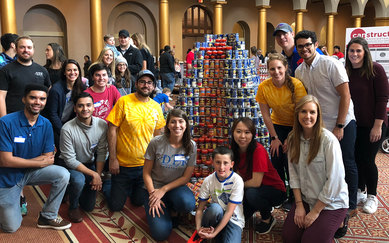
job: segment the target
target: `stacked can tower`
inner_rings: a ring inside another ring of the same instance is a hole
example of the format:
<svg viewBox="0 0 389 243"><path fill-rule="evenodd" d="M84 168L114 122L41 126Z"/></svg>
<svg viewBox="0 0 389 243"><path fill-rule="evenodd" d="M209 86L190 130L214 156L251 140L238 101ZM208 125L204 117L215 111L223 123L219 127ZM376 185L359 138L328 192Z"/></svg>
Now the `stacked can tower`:
<svg viewBox="0 0 389 243"><path fill-rule="evenodd" d="M192 64L193 68L190 73L189 77L184 78L183 85L180 89L176 108L186 111L189 121L192 126L192 135L197 145L197 163L192 180L193 183L199 178L205 177L209 174L213 172L212 163L212 152L218 146L229 146L231 137L230 130L233 123L234 119L241 117L248 117L252 119L257 129L257 133L256 137L258 141L268 148L269 144L268 132L264 124L255 96L260 79L257 73L254 60L249 58L247 49L245 50L244 42L239 40L239 34L205 35L205 42L196 42L195 59Z"/></svg>

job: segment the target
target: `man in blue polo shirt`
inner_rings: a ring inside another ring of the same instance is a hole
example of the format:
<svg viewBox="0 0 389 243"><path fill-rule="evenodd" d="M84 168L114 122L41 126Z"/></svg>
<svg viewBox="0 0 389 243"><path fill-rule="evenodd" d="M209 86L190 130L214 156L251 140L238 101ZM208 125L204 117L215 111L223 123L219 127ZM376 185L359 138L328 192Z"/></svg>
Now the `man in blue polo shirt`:
<svg viewBox="0 0 389 243"><path fill-rule="evenodd" d="M22 100L24 104L24 110L12 113L0 118L0 228L6 232L14 232L20 227L22 219L20 212L19 200L21 189L26 185L52 184L49 195L40 213L37 226L40 228L50 228L60 230L70 228L70 223L57 217L59 208L69 180L69 173L65 168L54 165L54 142L52 126L48 120L39 115L46 103L48 89L44 85L31 84L26 86Z"/></svg>
<svg viewBox="0 0 389 243"><path fill-rule="evenodd" d="M276 41L278 45L282 48L282 54L286 56L288 58L287 59L291 77L295 77L295 71L298 66L303 62L303 60L299 55L295 46L294 39L294 33L292 28L289 24L285 23L279 23L273 32L273 36L275 36ZM322 51L318 48L315 50L321 55L323 55Z"/></svg>

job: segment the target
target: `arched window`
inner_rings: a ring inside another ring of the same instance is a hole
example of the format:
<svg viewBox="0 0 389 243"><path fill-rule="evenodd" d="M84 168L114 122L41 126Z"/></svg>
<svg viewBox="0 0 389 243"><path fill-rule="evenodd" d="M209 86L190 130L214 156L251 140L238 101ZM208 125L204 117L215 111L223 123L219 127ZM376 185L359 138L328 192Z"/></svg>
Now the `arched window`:
<svg viewBox="0 0 389 243"><path fill-rule="evenodd" d="M183 24L183 37L201 37L205 35L203 34L211 34L213 30L212 26L212 21L211 16L205 7L200 6L198 5L194 5L187 9L184 15Z"/></svg>

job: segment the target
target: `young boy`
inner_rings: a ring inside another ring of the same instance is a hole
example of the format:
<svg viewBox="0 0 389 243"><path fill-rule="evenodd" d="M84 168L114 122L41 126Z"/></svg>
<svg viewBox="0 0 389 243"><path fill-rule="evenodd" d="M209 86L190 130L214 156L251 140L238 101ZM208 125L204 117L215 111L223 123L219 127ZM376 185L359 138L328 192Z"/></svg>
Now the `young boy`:
<svg viewBox="0 0 389 243"><path fill-rule="evenodd" d="M172 91L168 88L164 88L162 92L162 93L157 94L153 99L162 106L163 113L164 112L173 109L174 107L169 104L171 92ZM165 109L166 108L168 109Z"/></svg>
<svg viewBox="0 0 389 243"><path fill-rule="evenodd" d="M207 177L205 179L200 189L199 197L200 203L195 215L196 225L196 229L200 237L204 239L210 239L215 238L217 242L240 243L242 230L245 224L242 204L244 191L244 183L242 179L238 174L233 172L232 169L234 164L233 159L233 152L229 148L223 147L217 147L214 151L212 156L215 172ZM211 203L204 212L204 209L210 196L211 198Z"/></svg>
<svg viewBox="0 0 389 243"><path fill-rule="evenodd" d="M104 41L105 45L104 48L109 48L113 51L114 55L114 58L118 58L116 57L121 56L121 53L119 52L115 46L115 40L113 36L109 34L108 34L104 36Z"/></svg>

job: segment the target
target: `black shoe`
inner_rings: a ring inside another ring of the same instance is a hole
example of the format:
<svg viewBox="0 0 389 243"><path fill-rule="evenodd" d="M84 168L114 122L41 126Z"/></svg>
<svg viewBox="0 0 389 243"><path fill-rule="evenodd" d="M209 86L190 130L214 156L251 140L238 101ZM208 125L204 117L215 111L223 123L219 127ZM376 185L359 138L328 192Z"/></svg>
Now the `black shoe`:
<svg viewBox="0 0 389 243"><path fill-rule="evenodd" d="M269 223L264 223L266 222L262 221L257 225L255 227L256 232L259 234L266 234L270 232L273 227L276 223L275 217L271 216L270 221Z"/></svg>
<svg viewBox="0 0 389 243"><path fill-rule="evenodd" d="M289 212L291 210L293 203L293 201L289 200L285 201L282 205L282 208L285 212Z"/></svg>
<svg viewBox="0 0 389 243"><path fill-rule="evenodd" d="M348 227L348 223L350 216L349 214L346 214L346 216L343 222L343 227L339 228L335 233L334 238L338 239L346 235Z"/></svg>
<svg viewBox="0 0 389 243"><path fill-rule="evenodd" d="M58 217L55 219L47 219L40 215L38 219L37 227L40 228L45 228L59 230L63 230L67 229L71 227L71 223Z"/></svg>

